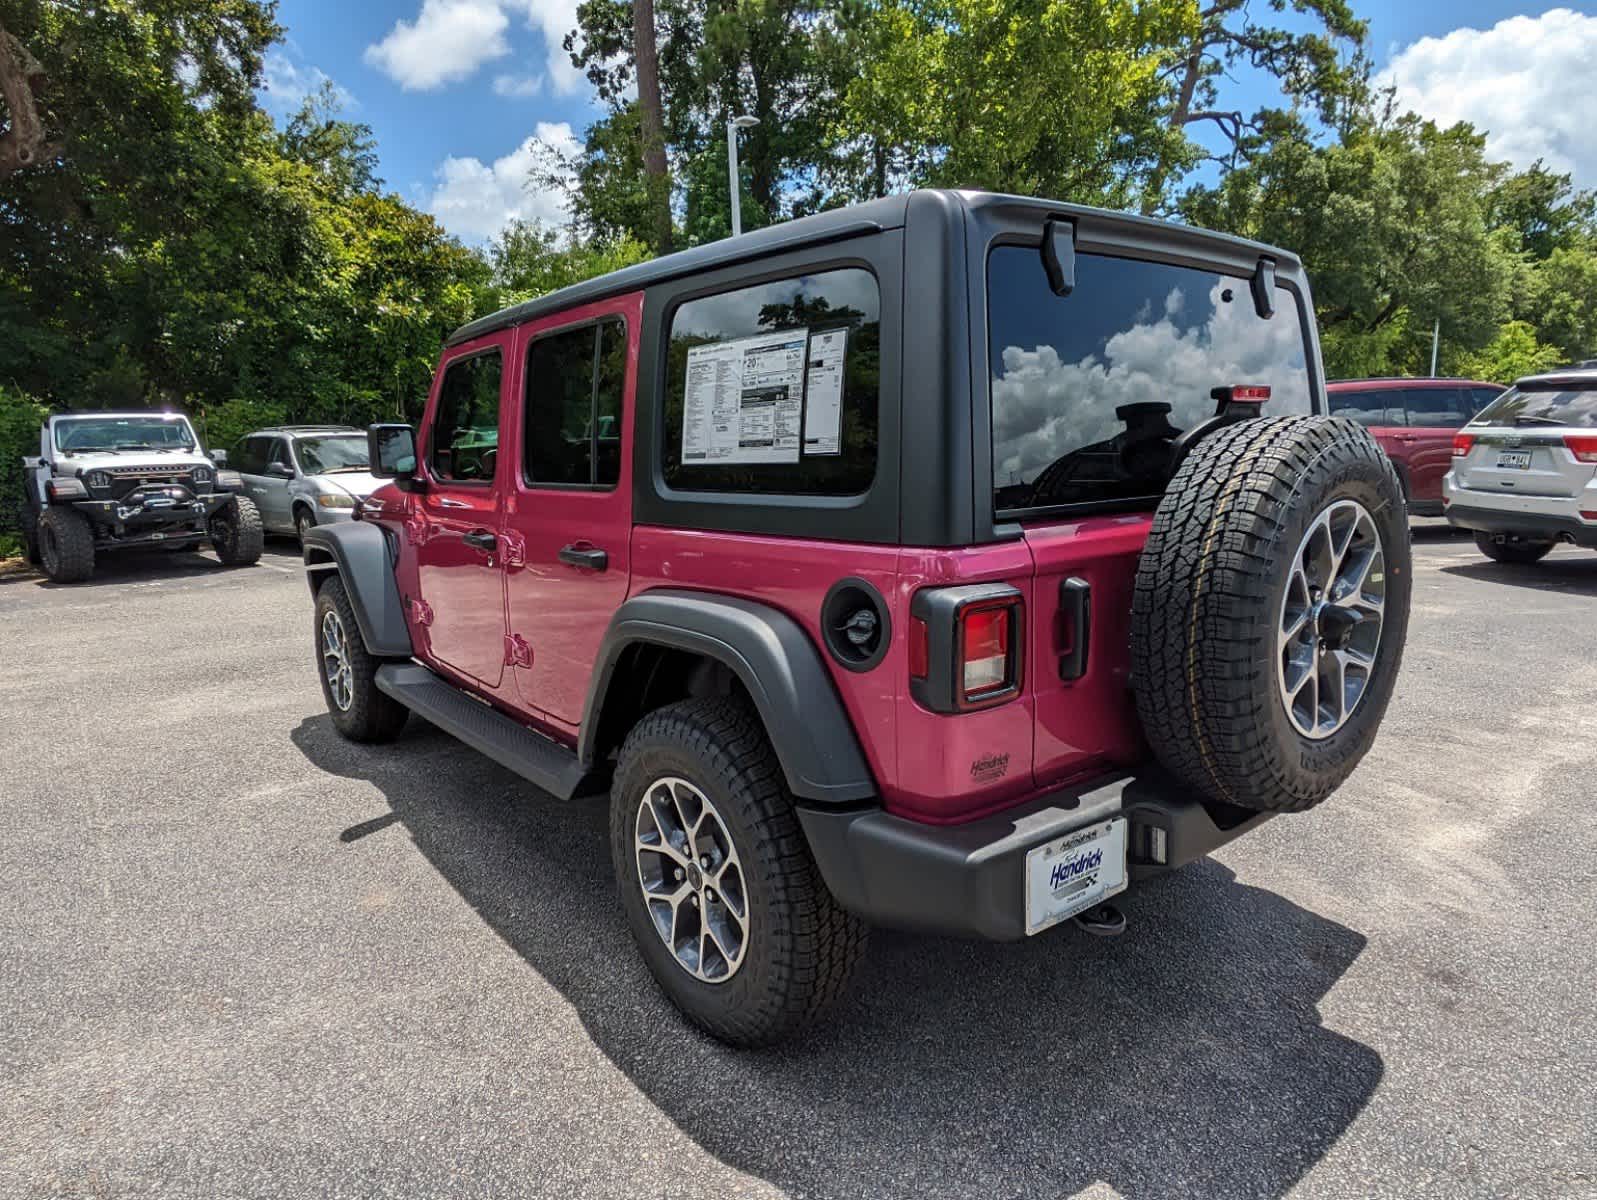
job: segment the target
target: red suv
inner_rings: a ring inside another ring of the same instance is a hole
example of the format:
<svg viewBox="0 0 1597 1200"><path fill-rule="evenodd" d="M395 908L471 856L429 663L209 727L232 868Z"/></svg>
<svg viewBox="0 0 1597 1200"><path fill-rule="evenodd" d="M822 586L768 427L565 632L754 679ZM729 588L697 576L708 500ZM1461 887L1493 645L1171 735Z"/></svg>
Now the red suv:
<svg viewBox="0 0 1597 1200"><path fill-rule="evenodd" d="M1126 919L1109 900L1131 884L1191 861L1278 813L1310 809L1345 779L1373 741L1399 670L1410 598L1409 542L1395 472L1362 427L1327 417L1308 281L1291 253L1193 229L1062 204L977 193L919 192L795 221L620 271L478 320L448 340L420 428L373 426L372 469L388 479L350 522L306 531L316 659L333 725L355 741L391 739L414 711L555 796L608 803L615 878L636 945L665 992L692 1021L735 1045L769 1043L806 1023L841 991L873 925L1019 940L1069 920L1094 933L1119 933Z"/></svg>
<svg viewBox="0 0 1597 1200"><path fill-rule="evenodd" d="M1411 515L1442 516L1442 479L1451 467L1454 433L1506 390L1503 385L1463 379L1426 378L1420 379L1388 378L1332 381L1327 385L1330 413L1365 425L1394 462Z"/></svg>

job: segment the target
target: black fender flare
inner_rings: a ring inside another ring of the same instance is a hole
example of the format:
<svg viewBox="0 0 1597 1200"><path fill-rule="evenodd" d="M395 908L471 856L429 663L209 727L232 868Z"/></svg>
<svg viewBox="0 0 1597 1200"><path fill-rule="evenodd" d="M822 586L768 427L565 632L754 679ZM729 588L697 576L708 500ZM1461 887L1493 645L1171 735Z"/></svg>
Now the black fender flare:
<svg viewBox="0 0 1597 1200"><path fill-rule="evenodd" d="M313 526L306 534L303 550L308 582L313 595L318 591L328 571L338 572L352 604L365 648L375 657L409 659L414 653L397 586L393 556L382 528L369 522L355 521Z"/></svg>
<svg viewBox="0 0 1597 1200"><path fill-rule="evenodd" d="M578 746L578 757L587 768L595 765L600 718L613 682L617 668L627 647L641 642L694 653L724 664L740 680L754 702L794 795L813 802L844 804L875 798L876 788L852 724L814 643L793 618L766 604L737 597L677 589L653 589L628 599L614 614L602 642L591 677Z"/></svg>

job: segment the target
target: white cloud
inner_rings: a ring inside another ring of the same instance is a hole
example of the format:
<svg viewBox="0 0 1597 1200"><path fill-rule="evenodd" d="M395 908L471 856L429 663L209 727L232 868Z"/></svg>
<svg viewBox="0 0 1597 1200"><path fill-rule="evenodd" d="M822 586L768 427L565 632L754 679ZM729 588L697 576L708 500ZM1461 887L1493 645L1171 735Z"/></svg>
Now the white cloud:
<svg viewBox="0 0 1597 1200"><path fill-rule="evenodd" d="M404 90L429 90L472 75L482 63L508 55L510 48L504 36L509 21L500 4L487 0L425 0L414 22L399 20L382 40L366 48L363 59L399 83Z"/></svg>
<svg viewBox="0 0 1597 1200"><path fill-rule="evenodd" d="M1597 98L1592 89L1597 70L1597 19L1560 7L1536 17L1520 16L1506 19L1487 30L1460 28L1440 38L1425 38L1398 52L1377 82L1396 87L1399 103L1445 126L1463 119L1488 132L1488 154L1524 168L1539 157L1558 172L1572 172L1587 187L1597 182Z"/></svg>
<svg viewBox="0 0 1597 1200"><path fill-rule="evenodd" d="M563 156L573 155L580 147L568 123L539 122L534 135L524 140L515 150L487 165L475 157L447 157L434 172L437 180L426 207L452 233L474 240L497 236L509 221L516 218L555 223L563 222L567 215L560 192L532 185L528 174L535 165L541 166L539 144L552 148Z"/></svg>
<svg viewBox="0 0 1597 1200"><path fill-rule="evenodd" d="M543 85L543 75L527 75L499 74L493 81L493 90L496 95L506 98L525 98L537 95Z"/></svg>
<svg viewBox="0 0 1597 1200"><path fill-rule="evenodd" d="M274 48L264 58L260 97L262 106L275 115L286 116L297 112L307 97L322 87L329 79L325 72L315 66L296 63L289 55ZM335 84L337 98L346 112L357 106L354 97L343 87Z"/></svg>
<svg viewBox="0 0 1597 1200"><path fill-rule="evenodd" d="M1139 313L1139 323L1109 336L1101 352L1067 363L1054 345L1008 346L1002 350L1002 373L993 383L995 474L1000 483L1032 482L1043 469L1065 453L1115 436L1127 427L1114 411L1122 405L1149 402L1172 403L1171 422L1182 429L1214 411L1208 387L1226 383L1267 383L1281 403L1274 411L1285 411L1294 398L1304 407L1308 386L1299 327L1287 311L1268 321L1257 319L1247 292L1220 281L1213 285L1197 321L1182 329L1177 315L1194 307L1177 287L1165 296L1157 322ZM1241 292L1227 301L1225 291Z"/></svg>
<svg viewBox="0 0 1597 1200"><path fill-rule="evenodd" d="M571 94L585 82L582 73L573 67L563 45L565 37L576 28L578 0L424 0L415 21L399 20L385 38L365 49L365 62L385 72L407 90L429 90L471 76L483 63L509 55L511 48L505 36L512 12L522 17L527 28L540 34L545 44L546 76L556 94ZM509 74L495 80L496 93L501 81L515 79ZM530 82L534 76L521 76L523 82Z"/></svg>
<svg viewBox="0 0 1597 1200"><path fill-rule="evenodd" d="M556 94L569 95L585 83L583 73L571 65L570 57L563 47L564 38L577 28L577 11L579 0L511 0L512 5L524 14L527 26L541 33L546 47L546 72L551 85Z"/></svg>

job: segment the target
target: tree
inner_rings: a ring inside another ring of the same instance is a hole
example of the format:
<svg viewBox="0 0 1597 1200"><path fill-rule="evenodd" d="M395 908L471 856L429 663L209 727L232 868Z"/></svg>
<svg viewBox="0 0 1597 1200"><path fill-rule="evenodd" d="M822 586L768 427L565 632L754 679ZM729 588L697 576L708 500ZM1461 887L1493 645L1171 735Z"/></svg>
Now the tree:
<svg viewBox="0 0 1597 1200"><path fill-rule="evenodd" d="M1483 136L1464 123L1444 130L1411 114L1387 114L1358 122L1337 142L1319 146L1301 123L1278 117L1267 126L1268 139L1250 161L1228 174L1217 187L1195 187L1183 198L1181 213L1195 224L1237 233L1296 250L1304 260L1313 282L1327 368L1332 376L1372 374L1404 369L1420 373L1427 361L1432 324L1437 318L1454 348L1472 351L1490 343L1506 316L1521 263L1509 237L1488 228L1486 196L1502 172L1485 158Z"/></svg>
<svg viewBox="0 0 1597 1200"><path fill-rule="evenodd" d="M508 304L539 297L597 276L650 259L649 248L634 239L623 237L607 243L568 241L560 231L537 223L517 220L508 225L499 238L489 244L488 257L500 304Z"/></svg>
<svg viewBox="0 0 1597 1200"><path fill-rule="evenodd" d="M379 191L383 182L376 174L378 161L375 140L370 125L341 120L342 102L338 89L331 80L324 79L318 89L307 96L282 133L281 144L285 156L308 164L321 171L340 194Z"/></svg>
<svg viewBox="0 0 1597 1200"><path fill-rule="evenodd" d="M1523 321L1510 321L1501 328L1495 338L1480 351L1461 355L1452 368L1464 377L1509 383L1520 377L1547 371L1559 365L1561 356L1557 347L1546 345L1539 341L1534 327Z"/></svg>
<svg viewBox="0 0 1597 1200"><path fill-rule="evenodd" d="M1279 15L1289 7L1296 15L1314 17L1317 29L1305 34L1254 20L1250 0L1213 0L1198 12L1196 24L1177 47L1169 66L1160 75L1172 85L1166 120L1170 129L1183 135L1176 143L1167 142L1142 197L1142 212L1152 214L1162 207L1172 174L1205 158L1229 170L1244 162L1269 119L1269 108L1251 114L1224 106L1220 85L1239 62L1278 79L1294 110L1306 108L1327 125L1336 126L1365 93L1366 64L1360 54L1344 60L1343 51L1361 49L1367 30L1366 23L1356 18L1347 0L1269 0L1268 8ZM1199 151L1188 141L1187 130L1207 123L1229 147L1218 155Z"/></svg>
<svg viewBox="0 0 1597 1200"><path fill-rule="evenodd" d="M639 138L646 180L654 248L660 253L670 252L673 234L670 200L670 182L667 165L662 107L658 71L658 62L653 0L632 0L634 35L634 58L638 90Z"/></svg>
<svg viewBox="0 0 1597 1200"><path fill-rule="evenodd" d="M1116 205L1133 201L1158 163L1182 156L1182 139L1157 119L1168 87L1163 77L1164 51L1195 35L1193 9L1185 0L1148 0L1144 4L1071 4L1056 0L1022 0L998 5L984 0L882 0L854 17L845 25L846 56L855 62L832 137L844 147L845 189L855 193L920 184L986 188Z"/></svg>
<svg viewBox="0 0 1597 1200"><path fill-rule="evenodd" d="M1493 227L1511 230L1517 239L1517 248L1537 260L1546 260L1556 249L1577 247L1597 239L1597 195L1590 191L1574 191L1570 175L1552 172L1538 159L1529 169L1505 177L1488 195L1488 221Z"/></svg>

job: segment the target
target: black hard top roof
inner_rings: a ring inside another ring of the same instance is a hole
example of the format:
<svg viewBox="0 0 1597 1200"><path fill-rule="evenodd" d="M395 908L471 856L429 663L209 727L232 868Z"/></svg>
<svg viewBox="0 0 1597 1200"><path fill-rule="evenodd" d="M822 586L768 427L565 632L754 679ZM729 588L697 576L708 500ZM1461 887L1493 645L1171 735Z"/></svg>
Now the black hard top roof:
<svg viewBox="0 0 1597 1200"><path fill-rule="evenodd" d="M903 226L914 193L905 193L789 221L627 267L497 311L458 328L445 342L451 346L560 311L616 295L636 291L664 281L797 248ZM1185 240L1193 237L1192 227L1109 210L986 192L943 192L971 212L989 208L1033 207L1051 214L1087 217L1150 231L1179 231ZM1225 234L1203 232L1201 237L1272 257L1295 268L1301 264L1293 253Z"/></svg>

